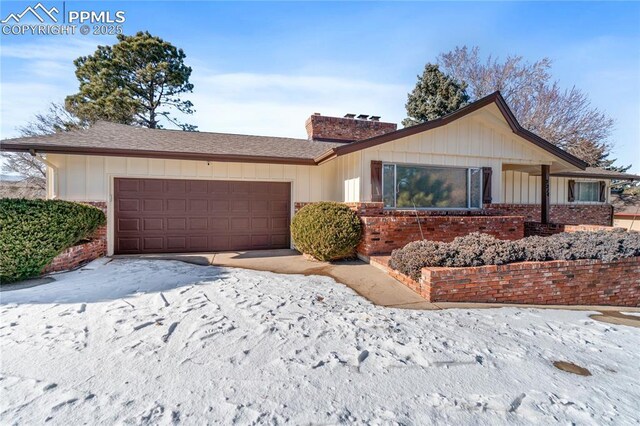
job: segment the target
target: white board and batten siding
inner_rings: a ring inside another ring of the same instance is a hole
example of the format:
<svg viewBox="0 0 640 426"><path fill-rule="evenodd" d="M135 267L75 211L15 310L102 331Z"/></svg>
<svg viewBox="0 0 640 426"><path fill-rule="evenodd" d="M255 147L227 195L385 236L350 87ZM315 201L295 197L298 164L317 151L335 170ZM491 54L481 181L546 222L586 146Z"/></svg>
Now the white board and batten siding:
<svg viewBox="0 0 640 426"><path fill-rule="evenodd" d="M49 154L46 159L58 168L50 190L50 197L81 201L111 201L113 177L127 177L175 179L234 180L292 182L292 200L304 202L319 200L339 200L338 190L335 184L335 164L330 163L317 167L275 164L215 162L161 159Z"/></svg>
<svg viewBox="0 0 640 426"><path fill-rule="evenodd" d="M526 166L550 164L556 159L547 152L514 134L505 122L495 118L493 112L481 110L441 127L379 145L346 155L335 160L338 164L336 170L343 189L342 195L345 201L371 201L371 193L370 166L372 161L379 161L405 164L462 167L491 167L494 171L492 175L492 194L494 203L507 202L504 197L506 191L502 172L503 164L514 164Z"/></svg>
<svg viewBox="0 0 640 426"><path fill-rule="evenodd" d="M113 254L114 228L113 190L114 178L120 177L143 178L224 180L271 181L291 182L292 200L304 202L322 200L339 201L340 192L335 183L335 165L331 163L317 167L275 164L209 162L201 161L94 156L49 154L46 159L57 167L57 171L48 175L55 175L49 188L48 197L76 201L100 201L107 202L108 253ZM294 207L292 203L291 210L292 216Z"/></svg>
<svg viewBox="0 0 640 426"><path fill-rule="evenodd" d="M536 204L540 203L541 189L541 177L532 175L525 172L507 170L502 172L502 179L504 184L502 197L505 203L512 204ZM568 201L568 192L569 180L574 180L577 182L592 182L602 180L606 181L607 189L605 192L606 196L606 202L609 203L610 193L609 189L610 181L606 179L580 178L556 177L552 176L550 179L550 200L551 204L601 204L600 202Z"/></svg>

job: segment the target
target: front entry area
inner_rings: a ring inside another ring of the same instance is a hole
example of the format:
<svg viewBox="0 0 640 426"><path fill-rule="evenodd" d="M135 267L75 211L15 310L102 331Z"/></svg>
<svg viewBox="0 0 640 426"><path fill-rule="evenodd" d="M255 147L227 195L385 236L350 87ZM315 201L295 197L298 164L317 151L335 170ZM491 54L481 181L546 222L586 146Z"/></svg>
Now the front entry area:
<svg viewBox="0 0 640 426"><path fill-rule="evenodd" d="M170 253L290 248L291 187L289 182L270 182L203 180L115 178L114 183L114 254Z"/></svg>

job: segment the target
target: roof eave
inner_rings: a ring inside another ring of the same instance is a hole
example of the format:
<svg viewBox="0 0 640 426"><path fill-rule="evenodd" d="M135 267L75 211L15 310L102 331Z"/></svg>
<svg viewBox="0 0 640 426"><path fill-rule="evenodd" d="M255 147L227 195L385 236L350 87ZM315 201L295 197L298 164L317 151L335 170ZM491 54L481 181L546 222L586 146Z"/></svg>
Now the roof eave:
<svg viewBox="0 0 640 426"><path fill-rule="evenodd" d="M234 162L261 163L279 164L300 165L317 165L313 158L258 156L235 154L217 154L199 153L138 150L107 148L96 148L27 144L15 144L3 142L0 147L0 151L61 154L80 155L106 156L125 157L137 157L165 159L173 159L199 161Z"/></svg>
<svg viewBox="0 0 640 426"><path fill-rule="evenodd" d="M624 174L626 175L622 176L615 174L598 173L578 172L562 172L558 173L552 173L551 176L560 177L586 178L595 178L604 179L621 180L636 181L640 181L640 176L636 175Z"/></svg>

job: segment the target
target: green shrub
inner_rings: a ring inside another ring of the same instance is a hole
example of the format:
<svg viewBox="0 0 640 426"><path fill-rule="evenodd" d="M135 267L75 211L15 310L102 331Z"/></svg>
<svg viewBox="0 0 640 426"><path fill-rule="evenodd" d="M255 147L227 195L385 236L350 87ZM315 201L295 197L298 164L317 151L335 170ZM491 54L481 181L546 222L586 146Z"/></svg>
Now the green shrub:
<svg viewBox="0 0 640 426"><path fill-rule="evenodd" d="M98 227L106 223L105 216L101 209L91 206L72 202L53 200L0 199L0 282L4 283L23 279L39 275L44 267L58 254L75 243L92 235Z"/></svg>
<svg viewBox="0 0 640 426"><path fill-rule="evenodd" d="M621 230L607 231L562 233L547 237L533 236L514 241L500 240L485 234L475 233L456 238L450 243L423 241L412 242L402 248L393 251L388 265L418 281L423 267L463 267L489 265L497 265L517 262L530 261L593 259L608 261L629 257L640 256L640 233Z"/></svg>
<svg viewBox="0 0 640 426"><path fill-rule="evenodd" d="M297 249L306 254L310 255L319 260L328 261L353 256L361 235L361 223L356 214L343 204L331 202L320 202L306 205L296 213L293 219L291 229L293 241Z"/></svg>

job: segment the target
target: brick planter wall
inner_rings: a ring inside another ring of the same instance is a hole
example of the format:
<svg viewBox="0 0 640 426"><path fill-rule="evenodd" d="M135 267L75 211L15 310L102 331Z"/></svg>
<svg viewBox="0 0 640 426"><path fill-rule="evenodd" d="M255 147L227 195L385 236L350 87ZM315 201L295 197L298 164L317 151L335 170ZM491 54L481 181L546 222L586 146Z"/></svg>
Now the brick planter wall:
<svg viewBox="0 0 640 426"><path fill-rule="evenodd" d="M463 268L424 268L420 282L420 294L432 302L489 302L531 304L572 305L595 305L640 306L640 256L609 262L591 260L528 262L500 265Z"/></svg>
<svg viewBox="0 0 640 426"><path fill-rule="evenodd" d="M53 259L52 262L43 269L42 273L49 273L70 270L74 269L97 258L105 256L107 252L107 229L106 225L97 229L87 242L70 247L65 250ZM107 203L100 201L82 201L81 203L91 205L100 208L107 215Z"/></svg>
<svg viewBox="0 0 640 426"><path fill-rule="evenodd" d="M596 204L590 205L577 204L573 205L550 205L550 222L558 224L565 224L578 225L583 224L612 226L613 214L613 207L609 204ZM532 204L489 204L484 206L486 211L504 215L516 215L525 217L526 221L535 222L540 222L540 206Z"/></svg>
<svg viewBox="0 0 640 426"><path fill-rule="evenodd" d="M505 240L516 240L524 237L524 218L515 216L470 216L466 217L444 216L425 216L419 218L425 240L451 242L455 237L467 235L473 232L483 232ZM363 235L357 251L360 255L366 256L389 253L393 250L402 247L411 242L423 239L418 224L418 218L409 216L361 216L363 227Z"/></svg>
<svg viewBox="0 0 640 426"><path fill-rule="evenodd" d="M371 264L385 271L430 302L508 303L519 304L564 305L607 305L636 307L640 306L640 256L608 262L590 260L530 262L463 268L423 268L420 282L388 267L388 256L371 258Z"/></svg>

